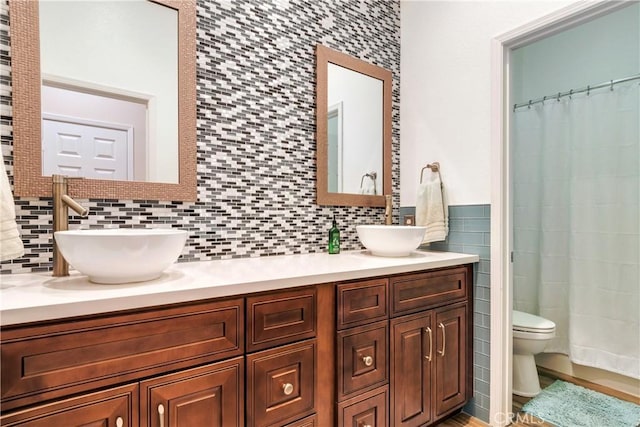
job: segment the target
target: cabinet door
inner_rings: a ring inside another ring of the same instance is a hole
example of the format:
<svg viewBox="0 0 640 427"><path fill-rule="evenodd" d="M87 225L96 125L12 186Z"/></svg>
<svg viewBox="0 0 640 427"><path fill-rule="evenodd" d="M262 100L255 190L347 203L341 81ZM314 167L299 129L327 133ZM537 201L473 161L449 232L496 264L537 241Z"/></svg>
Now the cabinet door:
<svg viewBox="0 0 640 427"><path fill-rule="evenodd" d="M247 355L247 426L252 427L281 426L314 413L316 401L315 393L316 379L316 344L314 339Z"/></svg>
<svg viewBox="0 0 640 427"><path fill-rule="evenodd" d="M466 305L457 305L453 307L446 307L435 311L435 359L435 387L434 394L435 416L439 417L464 404L466 399L467 345L466 346L467 332Z"/></svg>
<svg viewBox="0 0 640 427"><path fill-rule="evenodd" d="M141 382L141 427L191 427L196 426L219 427L241 427L244 422L244 403L243 399L244 381L244 365L242 357L227 361L187 370Z"/></svg>
<svg viewBox="0 0 640 427"><path fill-rule="evenodd" d="M388 387L385 386L374 390L357 397L340 403L338 409L338 427L388 427Z"/></svg>
<svg viewBox="0 0 640 427"><path fill-rule="evenodd" d="M20 411L0 417L0 425L7 427L50 427L55 426L78 427L138 427L138 384L131 384L110 389Z"/></svg>
<svg viewBox="0 0 640 427"><path fill-rule="evenodd" d="M341 401L357 393L361 393L387 383L388 379L387 361L388 357L388 331L387 322L383 321L367 326L352 328L338 333L337 354L337 380L338 400Z"/></svg>
<svg viewBox="0 0 640 427"><path fill-rule="evenodd" d="M419 426L431 422L431 365L433 358L431 319L430 312L413 315L405 316L391 320L391 355L390 359L391 383L391 425L397 427L410 427Z"/></svg>

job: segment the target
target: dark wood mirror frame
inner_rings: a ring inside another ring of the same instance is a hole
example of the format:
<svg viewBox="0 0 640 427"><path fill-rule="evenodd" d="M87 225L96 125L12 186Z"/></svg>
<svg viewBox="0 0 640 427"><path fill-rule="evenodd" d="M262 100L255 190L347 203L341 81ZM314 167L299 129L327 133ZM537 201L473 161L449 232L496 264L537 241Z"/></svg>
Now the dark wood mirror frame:
<svg viewBox="0 0 640 427"><path fill-rule="evenodd" d="M9 2L10 12L11 50L12 59L14 191L17 196L38 197L51 197L51 177L42 176L41 139L41 84L38 1L13 0ZM179 70L178 93L179 183L175 184L150 182L85 179L72 180L70 191L73 197L90 198L179 201L193 201L197 200L196 145L196 11L195 0L151 0L178 11L178 58Z"/></svg>
<svg viewBox="0 0 640 427"><path fill-rule="evenodd" d="M316 121L317 171L316 184L318 205L347 206L385 206L385 195L392 195L392 76L392 72L380 67L331 49L321 45L316 46ZM329 62L334 64L383 81L383 185L383 195L368 195L328 192L328 121L328 86L327 75Z"/></svg>

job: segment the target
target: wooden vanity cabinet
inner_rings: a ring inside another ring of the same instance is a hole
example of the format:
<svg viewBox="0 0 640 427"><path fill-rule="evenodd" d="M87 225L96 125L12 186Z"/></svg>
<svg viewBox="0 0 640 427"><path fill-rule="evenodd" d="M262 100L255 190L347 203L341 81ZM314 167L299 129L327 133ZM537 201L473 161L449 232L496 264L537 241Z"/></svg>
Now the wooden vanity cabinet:
<svg viewBox="0 0 640 427"><path fill-rule="evenodd" d="M382 278L344 283L336 285L336 384L337 426L355 426L384 427L388 426L389 338L388 278Z"/></svg>
<svg viewBox="0 0 640 427"><path fill-rule="evenodd" d="M247 354L246 358L247 368L246 417L247 427L268 427L283 426L314 414L316 410L317 392L317 342L316 338L317 326L317 287L308 287L291 291L282 291L247 297Z"/></svg>
<svg viewBox="0 0 640 427"><path fill-rule="evenodd" d="M368 426L371 427L380 427L388 425L388 411L389 403L388 386L384 386L348 400L339 403L338 418L337 426L349 427L353 426L362 427Z"/></svg>
<svg viewBox="0 0 640 427"><path fill-rule="evenodd" d="M312 427L339 426L398 427L431 425L461 408L472 396L472 334L471 265L361 280L318 285L218 299L36 323L3 327L0 346L1 402L0 425L30 427L68 426L139 427L182 427L205 426L236 427Z"/></svg>
<svg viewBox="0 0 640 427"><path fill-rule="evenodd" d="M472 372L471 293L472 265L467 265L338 284L336 290L336 397L338 426L413 427L431 425L461 408L472 396Z"/></svg>
<svg viewBox="0 0 640 427"><path fill-rule="evenodd" d="M189 427L196 426L219 427L239 427L244 425L244 357L238 357L233 359L158 377L142 381L140 385L140 427Z"/></svg>
<svg viewBox="0 0 640 427"><path fill-rule="evenodd" d="M183 417L210 410L216 399L206 395L210 388L224 388L227 398L235 393L237 403L224 400L229 408L223 426L241 426L244 402L243 360L236 358L244 352L244 298L200 302L126 312L15 326L3 328L0 348L2 392L1 425L41 426L74 425L82 426L137 427L141 419L143 425L174 427L193 424L179 422ZM145 414L149 399L165 399L173 422L160 424ZM229 367L212 362L235 357L237 375L229 375L223 383L220 369ZM150 385L157 385L159 381L173 382L173 386L155 387L150 395L144 394ZM196 375L189 369L195 366L203 366ZM193 397L197 390L205 390L200 397ZM169 377L163 376L170 372L179 372Z"/></svg>
<svg viewBox="0 0 640 427"><path fill-rule="evenodd" d="M3 328L0 347L2 411L129 382L179 369L187 368L243 354L244 306L243 298L224 301L211 301L149 309L134 312L87 317Z"/></svg>
<svg viewBox="0 0 640 427"><path fill-rule="evenodd" d="M390 370L391 398L391 425L395 427L411 427L432 424L461 408L472 396L472 355L471 266L466 266L392 278L391 286L399 286L394 291L394 297L400 296L404 301L400 304L394 304L390 323L391 343ZM423 310L428 307L436 308Z"/></svg>
<svg viewBox="0 0 640 427"><path fill-rule="evenodd" d="M113 427L138 427L138 384L133 384L127 385L63 400L31 408L15 411L0 418L0 425L7 427L51 427L55 426L76 427L96 426Z"/></svg>

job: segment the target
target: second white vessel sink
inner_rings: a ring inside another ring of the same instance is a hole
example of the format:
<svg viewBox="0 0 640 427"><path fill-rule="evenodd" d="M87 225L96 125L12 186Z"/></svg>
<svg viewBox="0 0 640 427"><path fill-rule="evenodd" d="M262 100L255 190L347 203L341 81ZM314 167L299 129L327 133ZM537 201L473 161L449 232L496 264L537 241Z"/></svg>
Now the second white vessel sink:
<svg viewBox="0 0 640 427"><path fill-rule="evenodd" d="M422 242L427 227L413 226L387 225L358 225L356 228L360 241L372 254L377 256L394 257L409 256L411 252L418 248Z"/></svg>
<svg viewBox="0 0 640 427"><path fill-rule="evenodd" d="M92 282L108 284L114 284L145 281L156 278L179 257L186 242L187 235L186 231L173 229L99 229L59 231L54 233L56 244L64 257L70 265L83 274L87 275Z"/></svg>

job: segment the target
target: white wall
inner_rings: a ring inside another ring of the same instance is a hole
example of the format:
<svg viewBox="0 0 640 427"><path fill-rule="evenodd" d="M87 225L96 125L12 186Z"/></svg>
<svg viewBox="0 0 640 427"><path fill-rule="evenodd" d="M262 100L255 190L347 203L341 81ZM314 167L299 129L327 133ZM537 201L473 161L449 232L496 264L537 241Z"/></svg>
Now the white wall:
<svg viewBox="0 0 640 427"><path fill-rule="evenodd" d="M418 1L401 0L401 109L400 200L401 206L415 206L415 196L421 168L429 162L440 161L443 180L448 189L449 203L455 205L490 204L490 71L491 65L490 46L492 38L561 8L573 2L561 0L543 1Z"/></svg>
<svg viewBox="0 0 640 427"><path fill-rule="evenodd" d="M512 90L514 99L518 104L547 95L579 88L621 78L640 73L640 3L635 2L624 8L566 31L514 50L511 58Z"/></svg>

